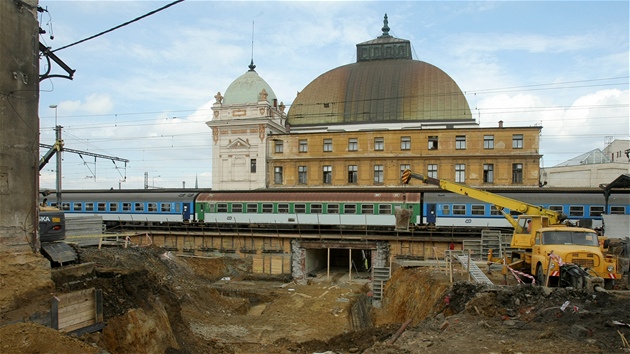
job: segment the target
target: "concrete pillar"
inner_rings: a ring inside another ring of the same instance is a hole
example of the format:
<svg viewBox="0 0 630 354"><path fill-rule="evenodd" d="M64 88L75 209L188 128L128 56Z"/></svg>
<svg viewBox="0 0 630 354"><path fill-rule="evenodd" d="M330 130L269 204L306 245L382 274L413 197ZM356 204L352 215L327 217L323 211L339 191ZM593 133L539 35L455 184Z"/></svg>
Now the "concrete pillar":
<svg viewBox="0 0 630 354"><path fill-rule="evenodd" d="M37 249L36 231L38 222L36 208L37 203L39 146L39 125L38 112L39 90L39 27L37 19L37 0L23 0L21 1L0 1L0 8L0 49L0 108L0 255L17 251L30 251L32 246Z"/></svg>

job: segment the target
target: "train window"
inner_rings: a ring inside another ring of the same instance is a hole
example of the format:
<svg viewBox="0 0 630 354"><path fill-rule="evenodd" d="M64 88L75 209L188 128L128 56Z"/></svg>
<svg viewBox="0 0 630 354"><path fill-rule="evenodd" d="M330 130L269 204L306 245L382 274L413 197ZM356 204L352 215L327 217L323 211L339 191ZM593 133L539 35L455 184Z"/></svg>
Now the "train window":
<svg viewBox="0 0 630 354"><path fill-rule="evenodd" d="M273 204L269 203L263 203L262 206L262 212L265 213L273 213Z"/></svg>
<svg viewBox="0 0 630 354"><path fill-rule="evenodd" d="M289 213L289 204L285 203L282 203L278 204L278 213Z"/></svg>
<svg viewBox="0 0 630 354"><path fill-rule="evenodd" d="M548 209L549 209L556 212L563 213L563 206L559 205L550 205Z"/></svg>
<svg viewBox="0 0 630 354"><path fill-rule="evenodd" d="M205 212L210 213L214 213L215 211L215 204L207 204L207 211Z"/></svg>
<svg viewBox="0 0 630 354"><path fill-rule="evenodd" d="M88 211L94 211L94 203L90 202L86 203L85 204L85 210Z"/></svg>
<svg viewBox="0 0 630 354"><path fill-rule="evenodd" d="M498 215L502 215L501 211L500 210L495 207L497 206L491 205L490 215L494 216Z"/></svg>
<svg viewBox="0 0 630 354"><path fill-rule="evenodd" d="M590 206L589 208L589 212L590 216L601 216L604 212L604 207L602 206Z"/></svg>
<svg viewBox="0 0 630 354"><path fill-rule="evenodd" d="M442 207L442 215L450 215L450 205L446 204L443 204Z"/></svg>
<svg viewBox="0 0 630 354"><path fill-rule="evenodd" d="M344 205L344 214L356 214L356 205L354 204L348 204Z"/></svg>
<svg viewBox="0 0 630 354"><path fill-rule="evenodd" d="M311 204L311 214L315 214L322 213L323 208L322 205L323 204Z"/></svg>
<svg viewBox="0 0 630 354"><path fill-rule="evenodd" d="M453 215L465 215L466 213L466 206L464 205L453 204Z"/></svg>
<svg viewBox="0 0 630 354"><path fill-rule="evenodd" d="M228 211L228 204L226 203L217 203L216 206L216 212L219 213L227 213Z"/></svg>
<svg viewBox="0 0 630 354"><path fill-rule="evenodd" d="M135 203L134 206L134 210L137 211L144 211L144 204L142 203Z"/></svg>
<svg viewBox="0 0 630 354"><path fill-rule="evenodd" d="M379 215L391 215L392 213L392 206L388 204L380 204L379 207L378 211Z"/></svg>
<svg viewBox="0 0 630 354"><path fill-rule="evenodd" d="M569 207L569 216L583 216L584 214L584 207L582 206L575 206L573 205Z"/></svg>
<svg viewBox="0 0 630 354"><path fill-rule="evenodd" d="M97 207L98 211L105 212L103 211L107 211L106 207L106 203L102 202L98 202L100 203L97 203Z"/></svg>
<svg viewBox="0 0 630 354"><path fill-rule="evenodd" d="M62 210L70 210L70 203L64 202L62 202Z"/></svg>
<svg viewBox="0 0 630 354"><path fill-rule="evenodd" d="M232 206L232 212L235 213L242 213L243 211L243 204L241 203L233 203Z"/></svg>
<svg viewBox="0 0 630 354"><path fill-rule="evenodd" d="M132 210L131 203L122 203L122 210L125 211L130 211Z"/></svg>
<svg viewBox="0 0 630 354"><path fill-rule="evenodd" d="M339 212L339 204L329 204L327 208L327 212L330 214L338 214Z"/></svg>
<svg viewBox="0 0 630 354"><path fill-rule="evenodd" d="M295 213L306 213L306 204L296 204L295 203L294 208Z"/></svg>
<svg viewBox="0 0 630 354"><path fill-rule="evenodd" d="M257 204L249 203L247 205L247 213L257 213L258 211L258 206Z"/></svg>
<svg viewBox="0 0 630 354"><path fill-rule="evenodd" d="M149 202L151 203L147 203L147 208L148 212L157 212L158 210L158 204L154 202Z"/></svg>
<svg viewBox="0 0 630 354"><path fill-rule="evenodd" d="M160 207L161 212L170 212L171 210L171 204L169 203L162 203L161 202Z"/></svg>
<svg viewBox="0 0 630 354"><path fill-rule="evenodd" d="M611 206L610 209L610 213L613 214L625 214L625 207L623 206Z"/></svg>
<svg viewBox="0 0 630 354"><path fill-rule="evenodd" d="M180 207L182 206L178 203L175 203L175 212L178 213L181 211Z"/></svg>
<svg viewBox="0 0 630 354"><path fill-rule="evenodd" d="M109 203L109 210L113 212L119 211L118 210L118 203Z"/></svg>
<svg viewBox="0 0 630 354"><path fill-rule="evenodd" d="M472 205L471 208L471 214L474 215L485 215L485 205Z"/></svg>
<svg viewBox="0 0 630 354"><path fill-rule="evenodd" d="M76 211L80 211L82 210L82 206L81 203L76 202L74 203L73 204L73 210Z"/></svg>
<svg viewBox="0 0 630 354"><path fill-rule="evenodd" d="M370 204L366 204L361 206L361 213L364 214L374 214L374 205Z"/></svg>

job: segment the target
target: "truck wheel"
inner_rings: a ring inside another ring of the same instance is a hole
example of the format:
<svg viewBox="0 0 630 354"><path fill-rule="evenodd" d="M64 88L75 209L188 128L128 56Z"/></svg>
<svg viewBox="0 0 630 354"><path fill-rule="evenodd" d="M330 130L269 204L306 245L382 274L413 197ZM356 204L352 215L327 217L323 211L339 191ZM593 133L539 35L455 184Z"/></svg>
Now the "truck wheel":
<svg viewBox="0 0 630 354"><path fill-rule="evenodd" d="M539 286L544 286L545 278L544 274L543 273L542 265L540 264L538 264L536 269L536 273L535 278L536 276L536 282L537 282Z"/></svg>
<svg viewBox="0 0 630 354"><path fill-rule="evenodd" d="M615 281L613 280L615 279L604 279L604 289L607 290L612 290L614 286Z"/></svg>

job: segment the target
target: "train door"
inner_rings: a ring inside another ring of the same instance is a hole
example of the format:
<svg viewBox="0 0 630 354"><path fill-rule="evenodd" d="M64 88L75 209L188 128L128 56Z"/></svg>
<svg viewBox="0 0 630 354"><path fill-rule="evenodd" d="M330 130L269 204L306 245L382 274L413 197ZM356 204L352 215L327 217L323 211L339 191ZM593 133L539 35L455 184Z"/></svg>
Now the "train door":
<svg viewBox="0 0 630 354"><path fill-rule="evenodd" d="M427 204L427 213L426 218L427 224L431 225L435 225L437 217L436 216L436 204L430 203L432 204Z"/></svg>
<svg viewBox="0 0 630 354"><path fill-rule="evenodd" d="M182 217L183 221L189 221L191 216L191 205L188 203L183 203Z"/></svg>

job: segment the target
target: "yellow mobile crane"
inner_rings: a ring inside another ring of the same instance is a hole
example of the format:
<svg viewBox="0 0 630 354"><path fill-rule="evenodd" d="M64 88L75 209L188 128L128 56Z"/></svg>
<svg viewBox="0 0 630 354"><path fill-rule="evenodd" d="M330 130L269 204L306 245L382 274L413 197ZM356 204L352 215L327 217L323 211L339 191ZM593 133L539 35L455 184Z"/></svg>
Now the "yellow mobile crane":
<svg viewBox="0 0 630 354"><path fill-rule="evenodd" d="M403 184L408 184L411 178L419 179L425 183L438 186L442 189L494 205L504 216L514 229L511 245L513 249L508 266L535 277L536 282L543 285L552 284L577 288L602 286L607 289L612 289L615 279L619 279L623 274L618 274L617 258L603 254L596 231L590 229L571 226L564 222L566 215L545 208L460 184L416 174L407 169L401 177ZM505 210L521 213L516 219Z"/></svg>

